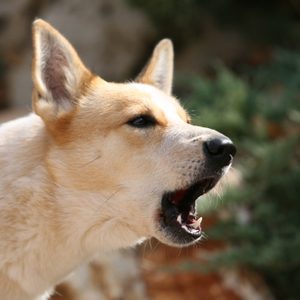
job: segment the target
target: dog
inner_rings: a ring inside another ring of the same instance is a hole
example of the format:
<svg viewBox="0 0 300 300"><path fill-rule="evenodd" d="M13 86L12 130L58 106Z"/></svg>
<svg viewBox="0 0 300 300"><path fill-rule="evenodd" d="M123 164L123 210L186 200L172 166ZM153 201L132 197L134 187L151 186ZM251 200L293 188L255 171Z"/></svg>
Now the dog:
<svg viewBox="0 0 300 300"><path fill-rule="evenodd" d="M170 40L164 39L156 46L150 59L135 81L126 83L111 83L94 74L87 69L70 43L55 29L45 21L39 19L33 22L33 63L32 67L33 87L32 100L33 114L3 124L0 128L0 167L1 171L0 190L0 300L19 300L46 299L52 288L79 265L88 261L97 253L132 246L149 237L154 237L166 244L178 247L187 246L197 242L202 238L201 219L196 215L195 200L212 189L230 167L236 149L231 140L215 130L192 125L189 115L171 94L173 71L173 46Z"/></svg>

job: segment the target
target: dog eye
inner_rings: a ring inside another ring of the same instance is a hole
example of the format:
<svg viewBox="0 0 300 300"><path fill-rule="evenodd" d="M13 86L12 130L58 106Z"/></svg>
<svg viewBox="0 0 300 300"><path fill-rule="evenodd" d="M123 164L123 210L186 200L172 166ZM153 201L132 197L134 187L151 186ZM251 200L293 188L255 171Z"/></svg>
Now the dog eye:
<svg viewBox="0 0 300 300"><path fill-rule="evenodd" d="M152 116L146 115L140 115L142 116L138 116L128 121L127 124L133 127L140 128L146 128L155 126L157 124L156 120Z"/></svg>

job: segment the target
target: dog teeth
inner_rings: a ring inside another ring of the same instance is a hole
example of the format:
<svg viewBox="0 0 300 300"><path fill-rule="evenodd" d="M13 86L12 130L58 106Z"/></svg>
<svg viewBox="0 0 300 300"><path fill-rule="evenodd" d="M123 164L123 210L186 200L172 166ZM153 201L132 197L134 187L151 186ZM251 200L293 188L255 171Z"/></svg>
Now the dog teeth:
<svg viewBox="0 0 300 300"><path fill-rule="evenodd" d="M201 224L203 218L201 217L199 217L199 219L194 221L192 224L190 224L193 228L197 229L200 228Z"/></svg>
<svg viewBox="0 0 300 300"><path fill-rule="evenodd" d="M182 216L181 214L177 216L177 221L182 227L184 229L193 233L195 233L202 229L200 227L202 221L202 217L200 217L196 220L195 220L191 223L187 224L183 223Z"/></svg>
<svg viewBox="0 0 300 300"><path fill-rule="evenodd" d="M178 215L177 220L178 223L182 224L182 219L181 215L182 214Z"/></svg>
<svg viewBox="0 0 300 300"><path fill-rule="evenodd" d="M197 221L199 225L200 226L202 222L202 219L204 218L200 217L199 218Z"/></svg>

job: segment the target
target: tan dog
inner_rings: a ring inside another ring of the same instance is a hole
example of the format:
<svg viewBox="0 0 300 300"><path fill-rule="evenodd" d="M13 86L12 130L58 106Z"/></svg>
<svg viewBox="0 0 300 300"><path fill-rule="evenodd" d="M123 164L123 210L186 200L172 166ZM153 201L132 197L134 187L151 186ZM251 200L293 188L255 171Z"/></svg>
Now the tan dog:
<svg viewBox="0 0 300 300"><path fill-rule="evenodd" d="M46 299L48 290L78 266L92 258L95 253L134 245L143 238L154 237L167 244L178 246L190 245L201 239L200 219L195 216L195 200L213 187L229 167L236 150L229 139L214 130L191 125L189 115L171 95L173 64L173 50L170 40L163 40L157 45L149 62L135 82L123 84L107 82L90 72L83 64L69 42L47 23L38 19L33 26L33 44L34 48L33 63L33 114L4 124L0 128L0 300Z"/></svg>

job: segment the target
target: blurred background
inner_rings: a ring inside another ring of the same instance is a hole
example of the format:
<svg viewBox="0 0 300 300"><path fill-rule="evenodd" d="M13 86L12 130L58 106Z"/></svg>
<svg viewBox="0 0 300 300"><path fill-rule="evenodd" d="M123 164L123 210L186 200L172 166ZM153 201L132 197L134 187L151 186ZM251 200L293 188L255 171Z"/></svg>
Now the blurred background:
<svg viewBox="0 0 300 300"><path fill-rule="evenodd" d="M300 291L300 48L300 2L296 0L250 1L228 0L52 0L0 0L0 122L31 111L31 23L34 18L41 17L53 24L71 41L87 66L107 80L118 81L133 79L146 61L154 46L161 38L168 37L173 40L175 47L175 72L174 93L191 113L194 123L216 129L231 137L239 149L231 174L227 178L228 184L216 195L201 197L198 203L199 214L204 216L203 225L206 237L199 245L185 249L172 249L152 240L134 249L99 256L88 266L83 266L63 284L58 287L53 300L147 299L162 300L172 299L201 300L260 300L277 299L294 300L299 299Z"/></svg>

